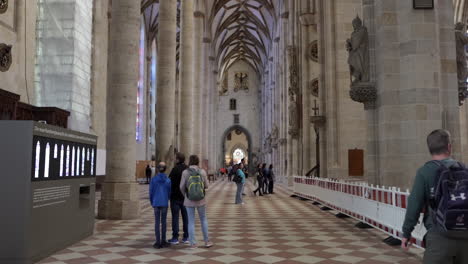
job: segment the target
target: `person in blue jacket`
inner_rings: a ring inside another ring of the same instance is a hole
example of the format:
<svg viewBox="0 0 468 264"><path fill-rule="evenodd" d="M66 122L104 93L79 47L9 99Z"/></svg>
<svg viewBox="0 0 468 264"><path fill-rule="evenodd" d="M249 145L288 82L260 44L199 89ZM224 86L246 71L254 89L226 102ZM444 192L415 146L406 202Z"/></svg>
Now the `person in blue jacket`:
<svg viewBox="0 0 468 264"><path fill-rule="evenodd" d="M155 227L156 243L152 246L155 248L161 248L168 247L170 244L166 240L166 223L168 206L171 193L171 181L165 173L166 169L166 165L164 162L160 162L157 167L158 171L157 175L151 179L150 186L150 200L151 204L154 209L155 216L156 220Z"/></svg>

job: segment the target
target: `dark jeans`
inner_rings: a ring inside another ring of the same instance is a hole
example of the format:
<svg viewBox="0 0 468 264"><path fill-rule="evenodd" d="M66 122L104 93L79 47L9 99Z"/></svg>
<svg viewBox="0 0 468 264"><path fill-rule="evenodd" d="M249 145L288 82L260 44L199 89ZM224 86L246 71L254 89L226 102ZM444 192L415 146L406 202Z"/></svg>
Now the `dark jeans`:
<svg viewBox="0 0 468 264"><path fill-rule="evenodd" d="M178 239L179 237L179 212L181 212L183 225L183 233L184 231L183 238L184 240L188 239L189 234L188 231L188 219L186 207L183 205L184 201L172 200L171 199L171 203L172 225L172 238Z"/></svg>
<svg viewBox="0 0 468 264"><path fill-rule="evenodd" d="M268 189L269 183L268 179L265 179L264 177L263 183L262 190L264 194L267 194L268 193Z"/></svg>
<svg viewBox="0 0 468 264"><path fill-rule="evenodd" d="M269 189L269 193L272 194L273 193L274 185L274 184L273 180L270 180L269 183L269 187L268 185Z"/></svg>
<svg viewBox="0 0 468 264"><path fill-rule="evenodd" d="M146 183L150 183L151 179L151 176L146 175Z"/></svg>
<svg viewBox="0 0 468 264"><path fill-rule="evenodd" d="M426 251L425 249L423 264L464 264L468 263L468 238L460 239L449 238L439 233L430 231L426 235Z"/></svg>
<svg viewBox="0 0 468 264"><path fill-rule="evenodd" d="M167 212L168 208L166 207L155 207L154 210L156 220L155 227L156 242L157 244L161 244L162 242L166 242L166 226Z"/></svg>
<svg viewBox="0 0 468 264"><path fill-rule="evenodd" d="M259 195L262 195L263 183L263 178L257 178L258 186L258 188L254 190L254 194L255 193L259 192Z"/></svg>

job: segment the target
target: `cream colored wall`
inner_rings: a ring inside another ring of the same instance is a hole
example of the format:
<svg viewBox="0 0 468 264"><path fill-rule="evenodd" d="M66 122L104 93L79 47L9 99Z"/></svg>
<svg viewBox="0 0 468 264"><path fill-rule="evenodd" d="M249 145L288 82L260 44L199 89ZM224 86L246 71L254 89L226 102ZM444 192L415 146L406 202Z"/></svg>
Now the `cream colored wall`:
<svg viewBox="0 0 468 264"><path fill-rule="evenodd" d="M219 96L217 102L218 105L216 115L217 123L216 138L214 139L214 143L219 150L221 150L222 137L226 130L234 125L233 114L240 114L240 121L239 125L245 128L250 134L252 138L252 142L251 151L256 152L260 152L260 113L259 92L260 84L256 73L253 68L243 61L238 61L228 69L228 80L229 90L227 95ZM244 72L248 73L249 91L240 91L234 92L234 76L236 72ZM229 110L230 102L231 97L237 100L237 110L235 111ZM218 160L218 166L222 164L222 160ZM220 155L220 156L224 156L224 152Z"/></svg>
<svg viewBox="0 0 468 264"><path fill-rule="evenodd" d="M34 104L34 71L36 48L36 12L37 8L36 1L28 0L9 0L9 8L5 14L0 14L0 43L4 43L8 45L12 45L12 64L8 72L0 72L0 88L20 95L22 102Z"/></svg>

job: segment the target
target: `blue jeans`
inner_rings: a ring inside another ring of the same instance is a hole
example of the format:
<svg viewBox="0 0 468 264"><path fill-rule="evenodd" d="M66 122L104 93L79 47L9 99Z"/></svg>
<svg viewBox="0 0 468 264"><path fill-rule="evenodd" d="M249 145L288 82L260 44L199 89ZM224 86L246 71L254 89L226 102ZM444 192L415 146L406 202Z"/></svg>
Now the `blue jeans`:
<svg viewBox="0 0 468 264"><path fill-rule="evenodd" d="M168 208L166 207L155 207L154 210L156 220L155 227L156 244L161 244L162 242L166 242L166 226L167 212Z"/></svg>
<svg viewBox="0 0 468 264"><path fill-rule="evenodd" d="M188 239L189 234L188 233L188 218L186 208L183 204L184 202L185 201L171 200L171 204L172 224L172 238L174 239L178 239L179 237L179 212L181 212L183 225L183 233L184 231L183 238L184 240Z"/></svg>
<svg viewBox="0 0 468 264"><path fill-rule="evenodd" d="M236 198L235 203L238 204L242 203L243 202L242 200L242 196L244 185L243 183L237 183L237 187Z"/></svg>
<svg viewBox="0 0 468 264"><path fill-rule="evenodd" d="M191 245L195 245L197 242L196 243L195 232L195 210L197 210L200 219L202 231L203 233L204 241L207 242L209 241L208 230L208 223L206 215L206 208L205 206L202 206L198 207L186 207L187 212L188 216L188 226L189 240Z"/></svg>

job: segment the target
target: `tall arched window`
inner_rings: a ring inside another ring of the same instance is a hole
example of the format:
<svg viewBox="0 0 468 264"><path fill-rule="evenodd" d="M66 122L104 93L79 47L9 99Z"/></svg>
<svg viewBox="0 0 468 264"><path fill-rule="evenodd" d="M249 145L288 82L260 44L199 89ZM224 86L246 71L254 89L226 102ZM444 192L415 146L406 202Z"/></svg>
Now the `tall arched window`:
<svg viewBox="0 0 468 264"><path fill-rule="evenodd" d="M152 53L151 70L150 83L151 85L149 102L149 106L150 108L149 112L150 118L149 116L150 131L149 140L150 144L155 145L155 138L154 138L156 127L155 129L156 104L156 100L157 70L157 59L156 46L156 42L157 41L153 40L151 49Z"/></svg>
<svg viewBox="0 0 468 264"><path fill-rule="evenodd" d="M139 77L137 91L137 104L136 127L136 141L141 141L142 137L143 125L143 120L144 114L143 114L145 83L144 79L145 73L145 40L146 36L145 35L145 24L143 20L141 24L140 36L139 59Z"/></svg>
<svg viewBox="0 0 468 264"><path fill-rule="evenodd" d="M73 145L72 149L72 153L71 156L72 154L71 163L71 176L75 176L75 148Z"/></svg>
<svg viewBox="0 0 468 264"><path fill-rule="evenodd" d="M45 155L44 172L44 178L49 178L49 172L50 156L50 145L48 142L46 145L45 151Z"/></svg>

